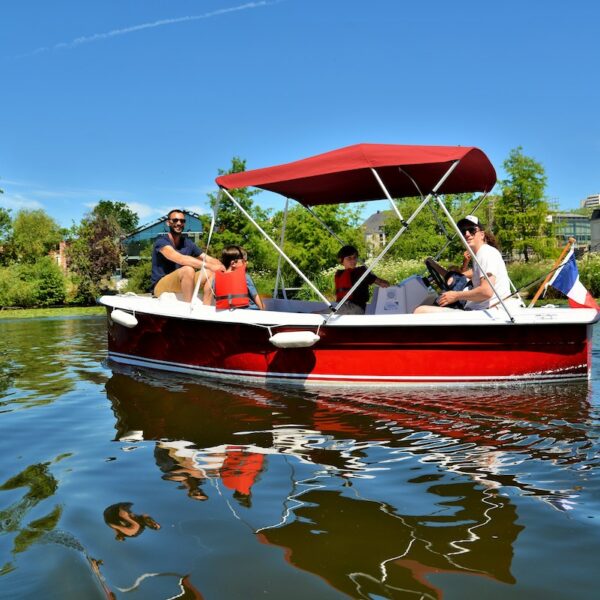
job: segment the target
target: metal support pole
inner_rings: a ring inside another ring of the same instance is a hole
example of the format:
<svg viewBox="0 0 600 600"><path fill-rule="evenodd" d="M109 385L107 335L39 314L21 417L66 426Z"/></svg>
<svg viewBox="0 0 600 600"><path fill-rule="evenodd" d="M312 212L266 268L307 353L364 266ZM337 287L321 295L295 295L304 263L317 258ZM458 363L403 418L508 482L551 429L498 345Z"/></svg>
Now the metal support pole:
<svg viewBox="0 0 600 600"><path fill-rule="evenodd" d="M474 253L467 243L466 240L444 204L439 197L436 196L436 199L455 231L470 254L475 265L476 264L486 280L505 311L511 322L514 323L514 318L497 292L488 275L482 268Z"/></svg>
<svg viewBox="0 0 600 600"><path fill-rule="evenodd" d="M261 227L254 219L225 188L221 188L222 190L229 198L274 248L288 263L303 280L330 308L332 311L334 308L330 302L293 262L283 251L277 244Z"/></svg>
<svg viewBox="0 0 600 600"><path fill-rule="evenodd" d="M336 310L340 308L354 292L367 276L387 253L391 247L395 244L396 240L404 233L410 224L426 205L458 165L460 161L456 160L450 167L433 189L424 199L398 232L394 236L379 255L366 270L365 272L357 281L337 305ZM389 198L390 196L387 190L383 187L385 195ZM379 183L383 186L381 180L377 176Z"/></svg>
<svg viewBox="0 0 600 600"><path fill-rule="evenodd" d="M388 191L376 170L374 168L370 168L371 172L372 172L384 193L386 197L389 201L393 209L396 213L402 225L406 226L406 222L402 216L399 210Z"/></svg>
<svg viewBox="0 0 600 600"><path fill-rule="evenodd" d="M279 282L280 277L284 286L285 286L281 273L282 261L282 257L280 254L278 257L278 262L276 278L273 293L273 298L278 298L278 293ZM289 198L286 199L282 224L282 229L280 239L280 248L283 249L284 244L289 202ZM282 287L283 293L283 297L287 300L286 292L284 287Z"/></svg>

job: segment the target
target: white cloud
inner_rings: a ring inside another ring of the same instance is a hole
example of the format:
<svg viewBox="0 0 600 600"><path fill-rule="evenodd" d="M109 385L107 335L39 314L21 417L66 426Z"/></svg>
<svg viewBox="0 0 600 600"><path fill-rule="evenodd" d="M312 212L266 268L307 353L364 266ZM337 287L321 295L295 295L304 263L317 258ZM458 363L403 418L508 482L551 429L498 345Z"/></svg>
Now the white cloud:
<svg viewBox="0 0 600 600"><path fill-rule="evenodd" d="M220 9L209 12L199 15L190 15L176 18L164 19L132 26L84 36L78 37L68 42L62 42L55 44L52 48L46 47L41 47L27 54L22 55L19 57L29 56L48 51L48 50L69 49L88 43L99 41L140 31L164 26L210 18L234 12L262 7L279 3L284 0L259 0L232 7Z"/></svg>
<svg viewBox="0 0 600 600"><path fill-rule="evenodd" d="M23 209L39 209L44 208L42 204L36 200L17 194L3 193L5 194L0 195L0 206L17 211Z"/></svg>
<svg viewBox="0 0 600 600"><path fill-rule="evenodd" d="M157 218L163 214L160 210L149 205L141 203L135 202L126 202L127 206L134 212L139 216L140 220L143 220L151 218Z"/></svg>

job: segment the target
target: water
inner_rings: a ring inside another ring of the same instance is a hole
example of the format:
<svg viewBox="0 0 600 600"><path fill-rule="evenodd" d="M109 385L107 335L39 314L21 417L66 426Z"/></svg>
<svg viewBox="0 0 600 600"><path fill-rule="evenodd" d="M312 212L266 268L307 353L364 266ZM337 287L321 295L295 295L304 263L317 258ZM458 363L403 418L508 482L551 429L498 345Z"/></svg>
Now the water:
<svg viewBox="0 0 600 600"><path fill-rule="evenodd" d="M161 599L174 597L216 599L257 598L447 598L597 598L600 510L600 334L596 333L593 379L590 384L482 390L386 392L306 391L236 387L107 365L104 318L0 321L0 598L90 598Z"/></svg>

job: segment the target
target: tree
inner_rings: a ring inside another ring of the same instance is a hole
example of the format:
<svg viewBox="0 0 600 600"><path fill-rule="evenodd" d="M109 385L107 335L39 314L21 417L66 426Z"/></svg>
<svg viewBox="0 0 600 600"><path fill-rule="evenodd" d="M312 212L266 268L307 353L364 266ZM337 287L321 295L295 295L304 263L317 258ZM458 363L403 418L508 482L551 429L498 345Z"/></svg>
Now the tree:
<svg viewBox="0 0 600 600"><path fill-rule="evenodd" d="M423 259L429 256L435 256L453 236L455 232L437 202L431 199L429 206L425 206L390 250L390 255L405 259ZM473 194L449 194L440 196L446 208L456 221L472 212L473 200ZM400 199L397 204L404 219L408 219L422 201L421 197ZM390 211L390 217L385 221L384 227L388 241L398 232L402 225L396 215ZM443 256L452 260L458 260L464 251L464 247L456 235ZM484 222L488 222L486 206L482 206L475 212Z"/></svg>
<svg viewBox="0 0 600 600"><path fill-rule="evenodd" d="M107 200L100 200L97 205L93 208L92 214L98 217L103 217L107 218L113 216L118 223L124 234L128 234L132 232L137 228L139 221L139 216L133 211L123 202Z"/></svg>
<svg viewBox="0 0 600 600"><path fill-rule="evenodd" d="M14 261L26 263L34 263L43 256L47 256L50 251L56 249L62 238L63 233L59 225L44 211L40 209L34 210L20 210L12 222L12 232L7 241L8 253Z"/></svg>
<svg viewBox="0 0 600 600"><path fill-rule="evenodd" d="M12 221L10 215L10 209L7 209L0 207L0 265L4 265L8 264L10 256L10 250L8 242L10 238L12 229Z"/></svg>
<svg viewBox="0 0 600 600"><path fill-rule="evenodd" d="M114 215L103 216L93 211L84 218L79 226L74 229L75 238L68 247L67 251L70 267L75 276L75 281L78 287L77 301L84 303L92 303L102 289L108 286L108 280L116 269L120 266L121 253L120 240L123 231Z"/></svg>
<svg viewBox="0 0 600 600"><path fill-rule="evenodd" d="M549 256L554 248L554 241L551 235L551 228L546 218L549 211L548 201L543 197L547 180L543 166L532 158L524 155L520 146L511 151L503 165L508 177L500 182L502 194L495 206L495 219L497 239L505 252L517 252L528 262L533 252L543 258Z"/></svg>
<svg viewBox="0 0 600 600"><path fill-rule="evenodd" d="M308 276L313 277L325 269L337 266L337 260L336 256L341 246L339 241L333 236L303 207L297 205L288 210L284 250L291 260ZM364 255L365 246L362 231L358 226L361 219L360 213L362 206L350 207L346 205L324 205L313 208L314 212L322 222L342 240L343 244L351 244L357 247L360 254ZM280 231L283 223L283 210L273 216L272 225L275 231ZM285 272L287 276L286 282L299 283L297 276L286 267Z"/></svg>
<svg viewBox="0 0 600 600"><path fill-rule="evenodd" d="M226 245L242 245L247 251L254 268L262 270L272 268L274 264L274 253L269 244L251 222L246 218L235 204L222 191L214 194L209 194L210 205L214 209L218 201L218 212L215 232L210 245L218 251L212 253L217 255ZM264 228L271 232L271 228L269 224L269 211L262 209L255 204L253 199L260 191L246 188L239 188L229 192L252 217ZM229 170L225 171L219 169L219 175L243 172L246 167L246 161L238 157L233 157ZM208 230L209 223L207 218L204 226Z"/></svg>

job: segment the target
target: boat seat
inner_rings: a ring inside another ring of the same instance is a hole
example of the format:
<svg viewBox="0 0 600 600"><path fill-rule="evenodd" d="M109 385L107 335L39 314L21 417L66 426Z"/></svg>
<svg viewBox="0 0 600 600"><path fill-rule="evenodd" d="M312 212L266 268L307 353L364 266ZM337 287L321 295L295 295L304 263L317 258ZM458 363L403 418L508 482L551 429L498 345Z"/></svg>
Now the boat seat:
<svg viewBox="0 0 600 600"><path fill-rule="evenodd" d="M413 275L397 285L386 288L375 287L371 303L367 305L366 314L411 314L417 306L428 302L428 298L430 294L429 290L419 275Z"/></svg>

